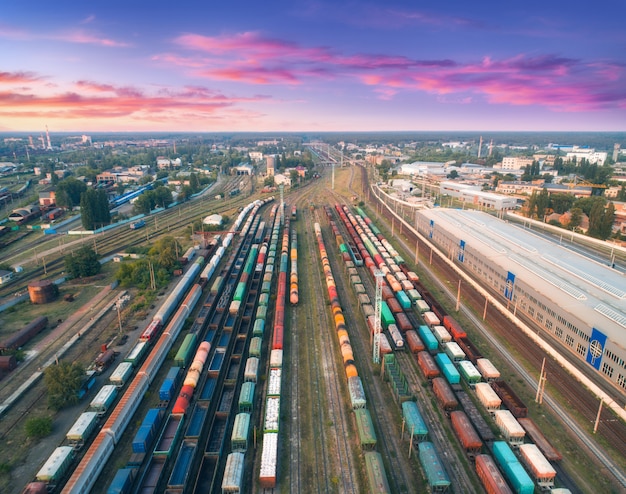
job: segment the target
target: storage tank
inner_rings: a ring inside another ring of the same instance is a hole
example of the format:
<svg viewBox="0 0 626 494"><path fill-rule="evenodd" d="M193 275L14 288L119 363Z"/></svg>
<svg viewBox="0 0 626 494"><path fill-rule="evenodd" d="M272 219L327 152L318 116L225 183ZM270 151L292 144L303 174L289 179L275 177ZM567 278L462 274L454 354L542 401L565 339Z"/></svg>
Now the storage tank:
<svg viewBox="0 0 626 494"><path fill-rule="evenodd" d="M40 280L32 282L28 285L28 289L31 303L36 304L46 304L51 302L57 298L58 294L58 286L49 280Z"/></svg>

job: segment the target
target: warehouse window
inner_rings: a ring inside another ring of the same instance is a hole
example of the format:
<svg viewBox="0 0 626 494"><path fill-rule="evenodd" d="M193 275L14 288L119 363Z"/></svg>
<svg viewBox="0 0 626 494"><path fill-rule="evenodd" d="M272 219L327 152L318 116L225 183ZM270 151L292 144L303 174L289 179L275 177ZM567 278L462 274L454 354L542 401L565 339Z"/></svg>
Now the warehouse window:
<svg viewBox="0 0 626 494"><path fill-rule="evenodd" d="M538 311L537 318L537 319L540 324L543 323L544 317L543 313L539 312Z"/></svg>
<svg viewBox="0 0 626 494"><path fill-rule="evenodd" d="M573 347L574 340L572 336L567 335L566 338L566 344L571 347Z"/></svg>
<svg viewBox="0 0 626 494"><path fill-rule="evenodd" d="M620 374L618 375L617 384L620 386L626 389L626 378L624 375Z"/></svg>
<svg viewBox="0 0 626 494"><path fill-rule="evenodd" d="M602 366L602 372L608 376L608 377L612 377L613 373L613 368L610 366L605 362L604 362Z"/></svg>
<svg viewBox="0 0 626 494"><path fill-rule="evenodd" d="M545 326L547 330L551 332L552 331L553 323L551 320L546 320L545 322Z"/></svg>
<svg viewBox="0 0 626 494"><path fill-rule="evenodd" d="M586 347L583 345L579 343L577 345L577 354L578 352L581 356L585 356L586 352Z"/></svg>
<svg viewBox="0 0 626 494"><path fill-rule="evenodd" d="M528 310L528 314L532 317L534 317L535 311L534 307L529 307Z"/></svg>
<svg viewBox="0 0 626 494"><path fill-rule="evenodd" d="M558 327L557 327L555 331L555 333L558 338L562 338L563 333L563 329Z"/></svg>

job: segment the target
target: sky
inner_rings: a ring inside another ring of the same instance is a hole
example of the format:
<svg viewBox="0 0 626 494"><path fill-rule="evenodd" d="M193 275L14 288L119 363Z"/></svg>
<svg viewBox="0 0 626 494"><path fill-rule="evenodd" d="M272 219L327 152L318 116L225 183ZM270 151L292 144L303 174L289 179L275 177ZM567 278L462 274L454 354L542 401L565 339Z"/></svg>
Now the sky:
<svg viewBox="0 0 626 494"><path fill-rule="evenodd" d="M369 1L317 0L146 1L142 0L75 1L7 0L0 9L0 131L72 132L149 131L213 132L220 131L431 131L459 130L526 131L626 131L626 0L561 0L512 2L494 1L373 0Z"/></svg>

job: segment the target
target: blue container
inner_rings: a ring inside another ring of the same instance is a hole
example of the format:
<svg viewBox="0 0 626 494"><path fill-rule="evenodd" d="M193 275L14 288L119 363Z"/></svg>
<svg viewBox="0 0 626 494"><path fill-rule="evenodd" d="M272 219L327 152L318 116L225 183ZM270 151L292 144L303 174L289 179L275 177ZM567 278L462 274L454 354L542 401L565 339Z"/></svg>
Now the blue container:
<svg viewBox="0 0 626 494"><path fill-rule="evenodd" d="M398 301L403 309L410 309L411 307L411 301L407 294L403 291L402 290L397 292L396 291L395 295Z"/></svg>
<svg viewBox="0 0 626 494"><path fill-rule="evenodd" d="M131 492L132 485L135 475L136 469L132 468L123 468L118 470L109 487L106 494L127 494Z"/></svg>
<svg viewBox="0 0 626 494"><path fill-rule="evenodd" d="M180 367L171 367L159 391L159 399L168 401L172 399L176 388L178 383L178 379L180 374Z"/></svg>
<svg viewBox="0 0 626 494"><path fill-rule="evenodd" d="M142 426L148 426L154 431L158 430L161 424L164 414L163 410L158 408L149 409L142 423Z"/></svg>
<svg viewBox="0 0 626 494"><path fill-rule="evenodd" d="M134 453L147 453L154 439L154 431L150 425L142 425L138 430L133 440L132 445L132 449Z"/></svg>
<svg viewBox="0 0 626 494"><path fill-rule="evenodd" d="M437 340L428 326L424 325L420 325L418 329L419 336L422 340L428 351L434 351L438 349L439 344Z"/></svg>
<svg viewBox="0 0 626 494"><path fill-rule="evenodd" d="M438 353L435 357L436 362L441 371L444 375L449 384L460 384L460 374L454 365L449 358L447 354L443 353Z"/></svg>

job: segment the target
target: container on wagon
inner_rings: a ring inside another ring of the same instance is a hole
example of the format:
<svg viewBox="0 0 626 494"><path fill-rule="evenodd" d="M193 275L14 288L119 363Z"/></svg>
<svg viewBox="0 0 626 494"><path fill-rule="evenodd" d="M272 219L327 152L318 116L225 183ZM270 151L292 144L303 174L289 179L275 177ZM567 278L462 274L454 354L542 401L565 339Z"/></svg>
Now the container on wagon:
<svg viewBox="0 0 626 494"><path fill-rule="evenodd" d="M267 396L280 396L281 392L282 370L279 368L270 368L267 389Z"/></svg>
<svg viewBox="0 0 626 494"><path fill-rule="evenodd" d="M133 364L125 361L120 363L109 377L109 382L114 385L118 387L122 387L126 382L131 375L133 371Z"/></svg>
<svg viewBox="0 0 626 494"><path fill-rule="evenodd" d="M494 412L496 424L505 438L506 438L510 445L514 447L524 443L525 431L513 415L509 410L498 410Z"/></svg>
<svg viewBox="0 0 626 494"><path fill-rule="evenodd" d="M471 362L467 360L464 360L457 363L459 372L463 378L470 386L474 386L482 380L482 376Z"/></svg>
<svg viewBox="0 0 626 494"><path fill-rule="evenodd" d="M437 324L433 326L429 325L431 328L433 334L443 349L444 342L445 343L451 342L452 339L451 336L445 328L445 327Z"/></svg>
<svg viewBox="0 0 626 494"><path fill-rule="evenodd" d="M107 411L115 399L118 392L118 388L114 385L104 385L97 394L91 402L89 408L90 410L102 415Z"/></svg>
<svg viewBox="0 0 626 494"><path fill-rule="evenodd" d="M95 427L98 421L98 412L83 412L74 423L67 433L66 437L70 444L77 448L83 445L85 441L89 438Z"/></svg>
<svg viewBox="0 0 626 494"><path fill-rule="evenodd" d="M238 402L239 412L252 412L253 405L254 401L254 395L256 384L252 382L244 382L241 386Z"/></svg>
<svg viewBox="0 0 626 494"><path fill-rule="evenodd" d="M236 452L245 452L248 447L248 441L250 426L250 413L240 413L235 416L231 438L231 451Z"/></svg>
<svg viewBox="0 0 626 494"><path fill-rule="evenodd" d="M411 436L419 442L426 440L428 436L428 430L423 418L418 409L417 404L413 401L404 401L402 404L402 414L405 425L405 429L408 433Z"/></svg>
<svg viewBox="0 0 626 494"><path fill-rule="evenodd" d="M412 353L416 354L424 350L425 348L424 344L415 331L412 329L407 331L404 335L407 345Z"/></svg>
<svg viewBox="0 0 626 494"><path fill-rule="evenodd" d="M360 376L348 377L348 388L350 396L351 404L353 409L362 408L366 408L366 399L364 390L362 384Z"/></svg>
<svg viewBox="0 0 626 494"><path fill-rule="evenodd" d="M481 358L476 361L476 366L478 370L481 374L485 381L489 382L497 380L500 378L500 373L490 360L485 358Z"/></svg>
<svg viewBox="0 0 626 494"><path fill-rule="evenodd" d="M502 403L502 401L488 383L481 383L476 383L475 388L476 394L479 400L488 412L493 413L498 410L499 410Z"/></svg>

